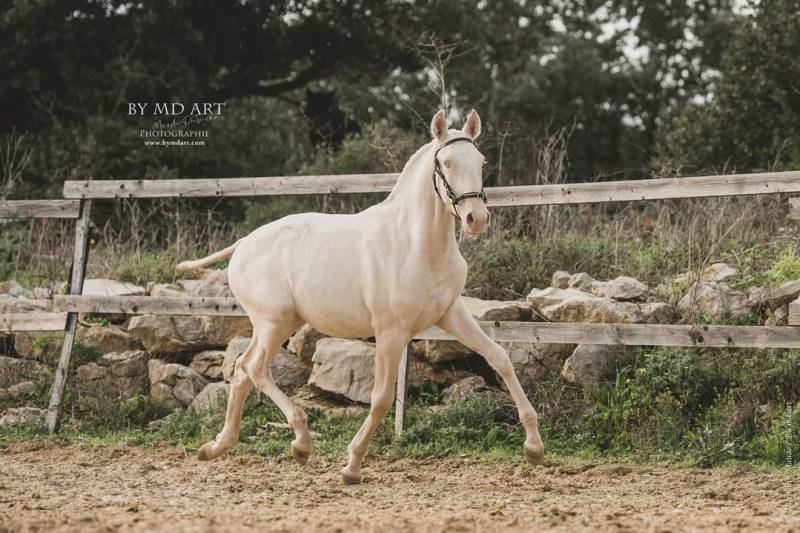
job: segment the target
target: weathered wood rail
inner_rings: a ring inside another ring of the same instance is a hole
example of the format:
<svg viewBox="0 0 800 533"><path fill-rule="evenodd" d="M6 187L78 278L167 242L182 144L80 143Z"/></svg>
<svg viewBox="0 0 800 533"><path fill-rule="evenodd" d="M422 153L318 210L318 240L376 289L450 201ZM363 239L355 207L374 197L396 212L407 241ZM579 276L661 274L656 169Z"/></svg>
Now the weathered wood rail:
<svg viewBox="0 0 800 533"><path fill-rule="evenodd" d="M164 180L102 180L65 182L63 192L65 200L0 202L0 218L76 218L76 239L68 295L54 298L53 312L0 315L0 332L65 330L65 337L52 391L47 425L52 433L55 429L79 313L202 315L244 315L234 298L89 297L81 295L88 253L87 243L92 200L128 198L142 199L158 198L241 197L285 195L383 193L390 191L398 178L398 174L336 175ZM497 342L516 342L725 347L786 348L800 347L800 303L791 303L788 326L660 325L636 324L587 324L528 322L482 322L481 327ZM487 188L490 207L554 205L789 193L800 193L800 171L789 171L644 180ZM402 431L408 364L407 349L401 363L396 415L396 431ZM437 340L451 338L436 327L418 334L415 338ZM789 199L793 207L800 213L800 199Z"/></svg>
<svg viewBox="0 0 800 533"><path fill-rule="evenodd" d="M6 201L0 201L0 219L16 219L49 218L74 219L79 217L80 204L80 200L20 200Z"/></svg>
<svg viewBox="0 0 800 533"><path fill-rule="evenodd" d="M725 175L549 185L536 185L487 188L489 206L551 205L709 197L787 193L800 193L800 171ZM352 175L198 179L71 181L64 182L64 198L83 199L223 197L328 194L376 193L390 191L397 179L398 174L356 174Z"/></svg>
<svg viewBox="0 0 800 533"><path fill-rule="evenodd" d="M780 326L771 327L751 326L577 323L484 321L480 325L488 335L498 342L529 342L559 344L648 345L657 346L712 347L742 347L791 348L800 347L800 328ZM164 315L247 316L234 298L171 297L128 296L112 298L68 295L54 297L54 311L76 313L148 314ZM452 336L435 327L416 334L414 338L422 340L453 340Z"/></svg>

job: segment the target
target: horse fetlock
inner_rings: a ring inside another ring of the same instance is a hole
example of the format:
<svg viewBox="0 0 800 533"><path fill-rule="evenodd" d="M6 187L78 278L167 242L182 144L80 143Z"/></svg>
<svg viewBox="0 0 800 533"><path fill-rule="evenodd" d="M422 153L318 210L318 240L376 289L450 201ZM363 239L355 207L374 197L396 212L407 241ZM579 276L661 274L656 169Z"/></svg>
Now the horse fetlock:
<svg viewBox="0 0 800 533"><path fill-rule="evenodd" d="M301 433L307 436L308 432L307 423L307 416L303 409L296 406L294 406L292 414L292 418L290 424L295 433L299 437Z"/></svg>
<svg viewBox="0 0 800 533"><path fill-rule="evenodd" d="M527 430L535 430L538 436L538 414L532 409L520 413L520 421Z"/></svg>

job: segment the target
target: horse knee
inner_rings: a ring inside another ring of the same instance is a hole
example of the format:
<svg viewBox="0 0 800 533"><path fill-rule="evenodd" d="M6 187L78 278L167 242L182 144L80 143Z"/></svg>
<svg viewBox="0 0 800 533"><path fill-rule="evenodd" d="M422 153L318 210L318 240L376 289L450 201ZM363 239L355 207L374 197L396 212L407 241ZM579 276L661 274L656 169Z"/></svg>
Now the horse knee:
<svg viewBox="0 0 800 533"><path fill-rule="evenodd" d="M371 406L371 411L375 416L382 417L386 415L390 410L392 406L394 399L393 394L384 394L372 399Z"/></svg>
<svg viewBox="0 0 800 533"><path fill-rule="evenodd" d="M494 345L493 348L484 355L485 358L490 365L501 378L506 379L511 378L515 372L514 367L508 354L505 349L498 345Z"/></svg>

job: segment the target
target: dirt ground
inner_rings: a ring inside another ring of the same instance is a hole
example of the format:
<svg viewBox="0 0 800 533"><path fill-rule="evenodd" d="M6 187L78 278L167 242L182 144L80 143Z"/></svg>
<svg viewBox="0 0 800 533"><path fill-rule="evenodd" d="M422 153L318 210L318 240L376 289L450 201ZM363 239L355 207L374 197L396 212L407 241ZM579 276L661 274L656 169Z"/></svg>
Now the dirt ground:
<svg viewBox="0 0 800 533"><path fill-rule="evenodd" d="M205 464L175 448L89 447L64 446L50 443L25 443L0 449L0 531L150 531L154 530L185 531L524 531L543 530L570 531L595 529L633 531L742 530L800 531L800 478L783 473L757 473L747 469L681 469L663 466L550 464L538 469L466 459L396 460L370 459L364 471L365 481L361 486L344 486L340 480L338 463L316 457L303 468L287 458L265 458L254 454L232 455Z"/></svg>

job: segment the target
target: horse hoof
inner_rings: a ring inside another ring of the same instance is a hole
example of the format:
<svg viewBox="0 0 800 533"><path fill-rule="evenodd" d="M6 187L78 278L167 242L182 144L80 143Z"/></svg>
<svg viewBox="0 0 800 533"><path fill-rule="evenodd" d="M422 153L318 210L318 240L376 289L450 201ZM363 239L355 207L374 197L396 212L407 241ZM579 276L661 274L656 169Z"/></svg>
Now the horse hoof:
<svg viewBox="0 0 800 533"><path fill-rule="evenodd" d="M341 470L343 481L346 485L356 485L361 483L361 477L360 473L354 474L345 468Z"/></svg>
<svg viewBox="0 0 800 533"><path fill-rule="evenodd" d="M543 464L543 460L544 454L543 445L530 445L526 444L524 447L524 455L527 463L534 466L538 466Z"/></svg>
<svg viewBox="0 0 800 533"><path fill-rule="evenodd" d="M292 442L291 447L292 454L295 461L301 465L307 464L310 454L310 446L302 446L295 442Z"/></svg>
<svg viewBox="0 0 800 533"><path fill-rule="evenodd" d="M212 452L212 448L214 444L213 442L208 442L201 446L201 447L198 451L198 459L202 461L208 461L213 459L217 456Z"/></svg>

